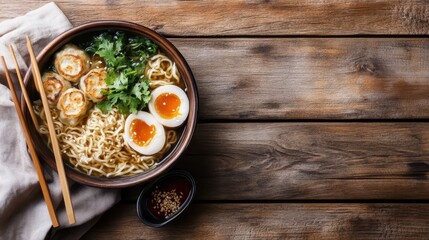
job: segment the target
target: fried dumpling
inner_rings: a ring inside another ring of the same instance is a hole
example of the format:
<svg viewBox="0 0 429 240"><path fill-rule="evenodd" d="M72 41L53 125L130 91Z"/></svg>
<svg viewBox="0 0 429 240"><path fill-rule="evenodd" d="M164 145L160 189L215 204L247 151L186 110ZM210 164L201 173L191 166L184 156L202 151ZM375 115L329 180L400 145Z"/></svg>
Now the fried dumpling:
<svg viewBox="0 0 429 240"><path fill-rule="evenodd" d="M63 93L58 101L57 108L60 112L60 116L59 118L62 123L72 126L74 126L78 124L86 114L89 107L89 99L85 96L84 92L78 89L74 88L70 88Z"/></svg>
<svg viewBox="0 0 429 240"><path fill-rule="evenodd" d="M98 69L93 69L81 78L80 83L80 88L92 101L97 102L98 102L104 99L105 97L102 92L102 90L106 90L107 86L105 80L107 73L105 69L101 68L96 68Z"/></svg>
<svg viewBox="0 0 429 240"><path fill-rule="evenodd" d="M88 55L84 51L80 49L76 46L71 44L67 44L64 48L55 55L55 67L59 75L61 75L65 79L72 82L78 82L83 75L89 71L90 65L90 59Z"/></svg>
<svg viewBox="0 0 429 240"><path fill-rule="evenodd" d="M68 89L71 88L71 84L62 77L59 75L53 72L47 72L43 74L42 79L43 85L49 105L52 106L56 106L57 103L59 99L63 92L64 92Z"/></svg>

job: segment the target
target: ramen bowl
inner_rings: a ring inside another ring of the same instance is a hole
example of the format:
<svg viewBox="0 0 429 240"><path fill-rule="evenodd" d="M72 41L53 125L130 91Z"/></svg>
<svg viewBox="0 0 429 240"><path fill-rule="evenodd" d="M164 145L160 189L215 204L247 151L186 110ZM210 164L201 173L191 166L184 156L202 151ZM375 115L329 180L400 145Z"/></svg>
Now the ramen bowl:
<svg viewBox="0 0 429 240"><path fill-rule="evenodd" d="M198 94L196 84L192 72L185 59L172 43L162 36L154 31L143 26L134 23L121 21L96 21L72 28L64 33L57 37L45 47L37 57L39 67L42 71L52 65L52 59L55 53L61 50L66 44L75 42L101 32L110 31L118 31L135 36L139 36L144 37L153 41L165 55L175 63L183 81L185 92L189 101L189 113L187 118L178 131L178 138L177 142L153 167L142 173L138 173L130 176L112 177L107 177L90 175L77 169L66 160L67 156L63 156L63 160L65 167L66 176L75 181L90 186L106 188L118 188L127 187L147 182L155 178L172 167L183 154L190 142L197 123L198 99ZM39 133L32 123L29 111L25 106L25 101L21 101L24 113L30 132L31 137L40 158L46 162L52 168L56 170L54 154L46 142L46 138ZM27 91L32 101L40 100L40 96L35 87L30 69L25 76L25 82Z"/></svg>

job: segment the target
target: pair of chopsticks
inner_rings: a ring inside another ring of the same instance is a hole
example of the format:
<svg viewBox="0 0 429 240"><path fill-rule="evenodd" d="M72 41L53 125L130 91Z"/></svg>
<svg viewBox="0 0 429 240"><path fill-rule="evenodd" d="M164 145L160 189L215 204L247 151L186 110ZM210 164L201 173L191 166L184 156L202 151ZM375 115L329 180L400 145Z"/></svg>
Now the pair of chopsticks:
<svg viewBox="0 0 429 240"><path fill-rule="evenodd" d="M46 95L41 78L41 76L31 42L28 36L26 36L28 50L30 55L33 77L36 86L38 87L47 121L53 150L60 181L63 197L68 218L70 224L75 224L75 219L69 189L62 159L58 142L56 135L54 126ZM2 55L1 59L9 87L11 91L16 110L24 133L30 154L38 176L40 185L42 189L42 193L46 203L53 227L58 227L59 223L55 213L55 209L53 205L48 186L45 180L40 163L30 136L29 130L27 126L21 109L19 103L6 63ZM13 58L18 78L25 101L34 125L35 125L38 130L38 123L37 118L33 110L32 105L27 93L15 55L14 51L11 45L9 45L9 49Z"/></svg>

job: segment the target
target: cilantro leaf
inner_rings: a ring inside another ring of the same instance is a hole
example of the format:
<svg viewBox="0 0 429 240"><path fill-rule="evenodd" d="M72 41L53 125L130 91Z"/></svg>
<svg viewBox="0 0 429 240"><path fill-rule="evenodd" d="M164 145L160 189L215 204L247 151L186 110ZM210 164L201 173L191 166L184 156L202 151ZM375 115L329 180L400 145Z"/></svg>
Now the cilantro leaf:
<svg viewBox="0 0 429 240"><path fill-rule="evenodd" d="M103 112L106 113L104 112L109 112L112 108L112 102L111 102L107 100L103 100L103 101L98 102L96 106Z"/></svg>
<svg viewBox="0 0 429 240"><path fill-rule="evenodd" d="M158 47L155 43L148 39L138 36L127 37L123 32L114 32L116 33L107 32L93 38L86 50L103 58L107 67L107 75L105 79L108 89L101 92L107 97L96 106L104 112L108 112L115 106L119 112L125 114L134 113L145 108L150 100L149 81L143 76L146 64L149 59L158 52Z"/></svg>

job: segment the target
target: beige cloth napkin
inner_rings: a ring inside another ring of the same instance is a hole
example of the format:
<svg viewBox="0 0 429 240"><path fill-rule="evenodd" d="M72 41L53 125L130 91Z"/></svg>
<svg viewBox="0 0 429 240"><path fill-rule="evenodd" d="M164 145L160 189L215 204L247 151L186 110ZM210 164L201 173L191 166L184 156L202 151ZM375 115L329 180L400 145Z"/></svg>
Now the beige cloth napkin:
<svg viewBox="0 0 429 240"><path fill-rule="evenodd" d="M61 225L60 229L51 230L51 222L46 205L43 199L37 176L27 150L26 144L12 100L9 89L0 84L0 239L78 239L92 226L100 215L120 200L120 190L107 190L80 185L69 180L71 195L77 223L71 227L68 223L67 216L65 212L59 180L57 173L45 166L45 174L56 209L57 216ZM4 55L10 69L14 66L7 47L10 42L14 44L20 66L23 72L28 69L29 59L25 43L25 35L29 35L32 40L36 54L52 39L73 26L54 2L46 5L23 16L0 23L0 55ZM3 68L0 72L0 83L5 83Z"/></svg>

